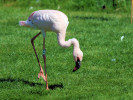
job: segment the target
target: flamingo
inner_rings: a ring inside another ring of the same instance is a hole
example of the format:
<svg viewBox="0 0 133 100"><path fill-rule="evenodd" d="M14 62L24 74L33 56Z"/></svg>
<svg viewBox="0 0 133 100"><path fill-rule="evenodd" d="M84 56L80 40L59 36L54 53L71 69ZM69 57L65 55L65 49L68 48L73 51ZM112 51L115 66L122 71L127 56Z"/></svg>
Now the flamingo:
<svg viewBox="0 0 133 100"><path fill-rule="evenodd" d="M71 46L72 45L74 46L73 50L73 54L74 60L76 64L73 70L74 73L78 68L79 70L83 56L83 53L80 48L79 45L79 44L78 40L74 38L70 39L67 41L65 41L65 39L67 27L69 23L68 18L63 12L56 10L40 10L33 12L28 18L26 21L19 21L19 25L21 26L30 27L35 29L39 29L41 31L31 39L31 42L36 56L40 69L40 73L38 74L38 78L42 77L46 83L46 89L48 89L47 73L46 68L46 58L45 53L46 55L45 44L45 38L46 32L51 31L57 33L58 44L62 47L66 47L66 48ZM39 61L39 59L34 45L34 41L42 32L43 38L43 55L45 71L45 76L43 70L43 69Z"/></svg>

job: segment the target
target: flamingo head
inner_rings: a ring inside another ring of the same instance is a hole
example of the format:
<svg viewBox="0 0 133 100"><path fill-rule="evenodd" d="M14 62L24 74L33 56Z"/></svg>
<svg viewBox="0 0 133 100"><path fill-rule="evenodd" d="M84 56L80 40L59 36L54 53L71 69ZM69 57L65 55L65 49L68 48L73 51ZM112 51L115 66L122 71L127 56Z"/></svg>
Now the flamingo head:
<svg viewBox="0 0 133 100"><path fill-rule="evenodd" d="M26 21L19 21L19 25L21 26L28 27L33 27L33 14L36 12L33 12Z"/></svg>
<svg viewBox="0 0 133 100"><path fill-rule="evenodd" d="M75 50L74 50L73 54L75 62L75 66L73 70L73 72L74 72L80 68L82 59L83 59L83 52L79 49Z"/></svg>
<svg viewBox="0 0 133 100"><path fill-rule="evenodd" d="M34 27L32 19L27 18L29 19L25 21L19 21L19 25L21 26L28 27Z"/></svg>

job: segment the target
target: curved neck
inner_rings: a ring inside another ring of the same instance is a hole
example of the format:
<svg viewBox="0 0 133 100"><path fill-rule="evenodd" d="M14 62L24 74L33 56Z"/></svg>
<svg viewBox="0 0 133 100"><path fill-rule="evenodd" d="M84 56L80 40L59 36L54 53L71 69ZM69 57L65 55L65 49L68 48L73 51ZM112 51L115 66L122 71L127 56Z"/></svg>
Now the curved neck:
<svg viewBox="0 0 133 100"><path fill-rule="evenodd" d="M81 49L79 48L79 44L78 40L74 38L70 39L67 41L65 41L65 37L61 36L63 35L58 35L58 42L61 47L66 47L67 48L71 46L73 43L74 48L72 49L77 50Z"/></svg>
<svg viewBox="0 0 133 100"><path fill-rule="evenodd" d="M79 47L79 43L77 39L73 38L74 39L70 39L74 47L74 50L81 49Z"/></svg>

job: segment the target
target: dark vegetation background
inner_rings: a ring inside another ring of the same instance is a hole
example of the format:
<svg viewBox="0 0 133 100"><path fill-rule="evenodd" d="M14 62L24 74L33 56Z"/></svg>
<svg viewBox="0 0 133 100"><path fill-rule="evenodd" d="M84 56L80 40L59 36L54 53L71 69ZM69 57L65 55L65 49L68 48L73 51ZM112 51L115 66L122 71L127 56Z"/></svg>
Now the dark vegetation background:
<svg viewBox="0 0 133 100"><path fill-rule="evenodd" d="M31 6L36 7L41 7L45 9L53 9L70 10L75 10L73 11L80 10L91 10L95 11L103 9L105 9L109 11L112 10L110 11L114 10L125 11L125 12L130 11L131 0L0 0L1 7L2 6L8 6L21 7L26 8Z"/></svg>

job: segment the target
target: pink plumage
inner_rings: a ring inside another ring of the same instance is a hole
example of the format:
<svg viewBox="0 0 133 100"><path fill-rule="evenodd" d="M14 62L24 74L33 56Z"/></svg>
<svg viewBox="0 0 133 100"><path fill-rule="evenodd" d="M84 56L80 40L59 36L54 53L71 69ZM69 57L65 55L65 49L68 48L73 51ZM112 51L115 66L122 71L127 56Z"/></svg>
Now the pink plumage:
<svg viewBox="0 0 133 100"><path fill-rule="evenodd" d="M63 47L67 47L71 46L72 43L74 46L73 54L75 62L76 60L77 62L77 56L82 62L83 53L80 49L78 40L74 38L72 39L67 40L69 41L65 41L66 32L68 24L69 24L68 17L63 13L59 11L55 10L40 10L33 12L29 17L27 21L20 21L19 24L21 26L32 27L36 29L40 29L42 33L46 33L48 31L52 31L57 33L58 43Z"/></svg>
<svg viewBox="0 0 133 100"><path fill-rule="evenodd" d="M32 38L31 42L33 46L38 62L38 63L40 67L40 74L39 72L38 77L39 79L41 75L42 76L47 85L47 89L48 89L47 78L47 73L46 76L44 76L42 67L40 63L34 46L34 42L33 42L37 36L38 37L42 32L43 36L43 54L44 64L46 59L45 52L45 33L48 31L52 31L56 33L57 35L58 42L60 46L65 47L70 47L72 45L74 46L73 50L73 54L74 60L76 64L73 70L73 72L80 68L80 62L81 62L83 57L83 53L80 49L79 43L77 39L73 38L68 40L69 41L65 41L66 32L68 24L69 24L68 17L62 12L55 10L40 10L33 12L26 21L20 21L19 24L21 26L30 27L41 30L41 32L36 35L36 36ZM45 68L45 72L46 74L46 70ZM46 69L46 66L45 67Z"/></svg>
<svg viewBox="0 0 133 100"><path fill-rule="evenodd" d="M27 21L24 22L26 23L25 26L30 27L36 28L41 30L45 30L45 32L48 31L59 32L59 31L64 29L65 31L67 27L69 22L68 23L68 19L67 16L63 13L59 11L53 10L38 10L40 11L36 11L32 13L29 17ZM20 20L20 26L23 26L24 25Z"/></svg>

